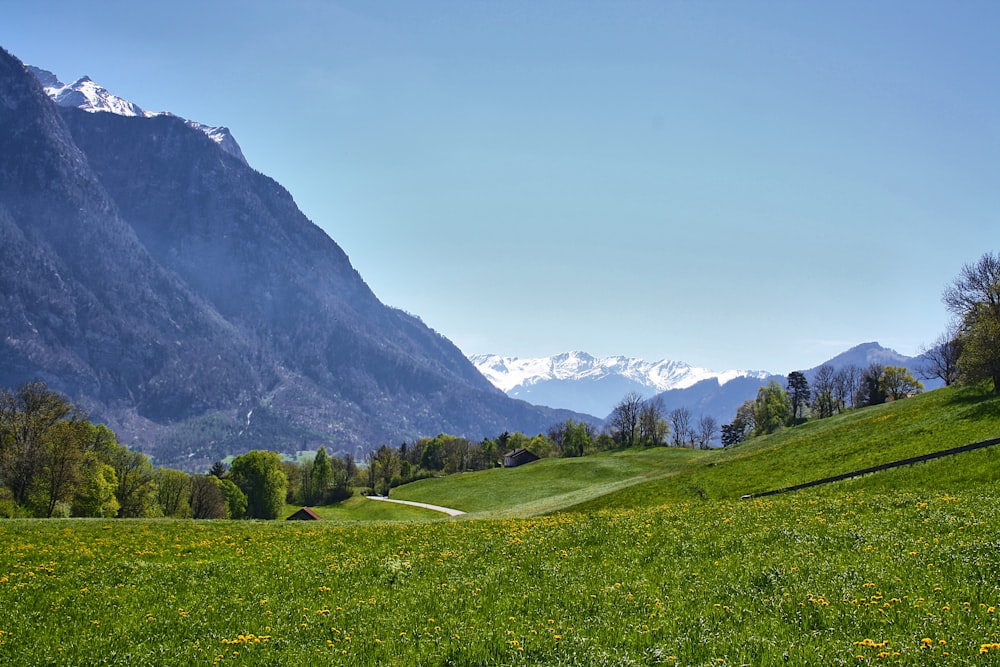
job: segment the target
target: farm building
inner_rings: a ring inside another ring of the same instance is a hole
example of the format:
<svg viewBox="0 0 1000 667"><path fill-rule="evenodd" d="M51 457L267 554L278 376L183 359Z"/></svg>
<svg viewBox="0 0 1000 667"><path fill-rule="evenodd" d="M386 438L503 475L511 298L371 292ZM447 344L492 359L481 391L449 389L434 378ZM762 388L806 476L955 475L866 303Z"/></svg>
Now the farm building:
<svg viewBox="0 0 1000 667"><path fill-rule="evenodd" d="M503 464L505 468L510 468L515 467L538 460L540 458L529 450L524 448L518 448L504 454L504 459Z"/></svg>
<svg viewBox="0 0 1000 667"><path fill-rule="evenodd" d="M321 517L315 512L311 508L303 507L285 519L288 520L321 520Z"/></svg>

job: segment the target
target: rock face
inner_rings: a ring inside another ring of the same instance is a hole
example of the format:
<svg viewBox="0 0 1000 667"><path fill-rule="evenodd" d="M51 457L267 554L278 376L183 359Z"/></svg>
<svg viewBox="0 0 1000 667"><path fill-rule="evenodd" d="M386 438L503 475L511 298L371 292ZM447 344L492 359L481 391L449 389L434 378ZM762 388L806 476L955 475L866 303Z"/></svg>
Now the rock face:
<svg viewBox="0 0 1000 667"><path fill-rule="evenodd" d="M0 387L41 377L117 430L123 442L153 455L160 464L197 468L223 456L261 447L289 452L319 446L358 454L379 444L446 432L478 439L508 430L536 432L573 413L543 409L510 399L484 379L455 346L414 317L379 303L338 245L298 210L290 194L275 181L257 172L195 124L167 114L128 116L57 107L22 63L0 49Z"/></svg>

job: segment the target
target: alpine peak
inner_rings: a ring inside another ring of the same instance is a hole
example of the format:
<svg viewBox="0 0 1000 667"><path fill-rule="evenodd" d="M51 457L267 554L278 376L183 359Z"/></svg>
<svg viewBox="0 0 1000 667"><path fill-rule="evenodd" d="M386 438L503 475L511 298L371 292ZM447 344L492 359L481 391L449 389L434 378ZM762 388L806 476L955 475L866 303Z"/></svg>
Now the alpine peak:
<svg viewBox="0 0 1000 667"><path fill-rule="evenodd" d="M46 93L57 105L65 107L76 107L91 113L108 112L127 117L151 117L163 115L174 115L167 112L155 112L149 111L126 99L113 94L88 76L83 76L71 84L65 84L52 72L27 64L27 68L41 84ZM247 164L247 161L239 145L227 127L210 126L184 119L189 126L202 132L216 143L225 151Z"/></svg>

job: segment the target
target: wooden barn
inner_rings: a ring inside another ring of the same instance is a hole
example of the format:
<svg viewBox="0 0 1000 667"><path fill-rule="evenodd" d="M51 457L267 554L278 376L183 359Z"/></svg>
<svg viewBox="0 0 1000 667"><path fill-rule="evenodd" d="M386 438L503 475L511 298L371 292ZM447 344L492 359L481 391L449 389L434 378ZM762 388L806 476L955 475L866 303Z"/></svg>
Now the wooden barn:
<svg viewBox="0 0 1000 667"><path fill-rule="evenodd" d="M504 454L503 466L506 468L511 468L526 464L540 459L539 457L529 450L524 448L518 448Z"/></svg>
<svg viewBox="0 0 1000 667"><path fill-rule="evenodd" d="M321 520L321 517L309 507L303 507L285 519L288 520Z"/></svg>

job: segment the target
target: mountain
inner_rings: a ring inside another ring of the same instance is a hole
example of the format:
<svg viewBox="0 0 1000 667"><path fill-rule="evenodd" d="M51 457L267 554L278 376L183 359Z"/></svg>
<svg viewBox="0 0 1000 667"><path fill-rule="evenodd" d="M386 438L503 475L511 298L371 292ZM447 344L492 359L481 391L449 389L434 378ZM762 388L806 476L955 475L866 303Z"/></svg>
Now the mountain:
<svg viewBox="0 0 1000 667"><path fill-rule="evenodd" d="M760 388L774 380L785 386L787 376L763 371L729 371L717 372L675 361L650 362L622 357L595 358L583 352L572 352L545 358L521 359L488 355L474 355L469 358L486 378L509 395L537 403L606 417L627 393L634 391L647 398L661 397L667 411L679 408L687 408L696 420L703 415L711 416L720 424L731 422L737 409L744 401L753 399ZM874 364L904 366L916 375L922 363L921 357L909 357L870 341L854 347L803 373L810 382L821 365L831 365L835 370L852 365L862 369ZM940 381L924 380L925 388L932 389L943 385Z"/></svg>
<svg viewBox="0 0 1000 667"><path fill-rule="evenodd" d="M115 95L99 84L85 76L70 84L65 84L52 72L30 65L26 67L42 85L45 92L61 107L74 107L90 112L109 112L117 115L131 117L150 117L162 115L173 116L168 112L150 112L130 101ZM228 128L208 126L191 120L184 120L187 125L202 132L227 152L245 163L247 162L242 150Z"/></svg>
<svg viewBox="0 0 1000 667"><path fill-rule="evenodd" d="M626 393L636 392L647 398L664 391L687 388L707 380L717 380L717 384L723 385L737 378L769 378L767 372L734 370L719 372L692 366L684 362L664 360L653 362L619 356L596 358L584 352L570 352L543 358L518 358L487 354L470 356L470 360L487 379L510 396L541 405L558 406L593 415L607 415Z"/></svg>
<svg viewBox="0 0 1000 667"><path fill-rule="evenodd" d="M341 248L298 210L290 193L209 135L204 127L173 115L147 113L85 79L64 87L0 49L0 386L11 387L40 377L116 430L122 442L152 455L159 464L196 469L228 455L259 447L288 452L318 447L357 454L379 445L445 432L477 439L512 429L535 433L576 413L536 407L507 397L488 382L451 342L409 314L379 303Z"/></svg>

